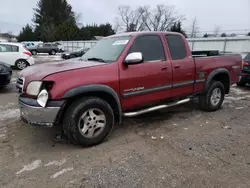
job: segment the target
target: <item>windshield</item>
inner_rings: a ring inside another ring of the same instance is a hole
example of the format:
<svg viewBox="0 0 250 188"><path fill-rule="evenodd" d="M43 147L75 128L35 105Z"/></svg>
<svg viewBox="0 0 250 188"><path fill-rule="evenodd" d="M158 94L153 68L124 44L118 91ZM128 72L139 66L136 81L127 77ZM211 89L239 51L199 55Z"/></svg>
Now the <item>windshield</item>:
<svg viewBox="0 0 250 188"><path fill-rule="evenodd" d="M98 59L103 61L104 62L113 62L117 60L121 54L127 44L131 38L132 37L126 36L122 36L124 37L114 37L103 39L99 41L84 54L80 59L81 60L86 61L89 59L93 60L94 59Z"/></svg>

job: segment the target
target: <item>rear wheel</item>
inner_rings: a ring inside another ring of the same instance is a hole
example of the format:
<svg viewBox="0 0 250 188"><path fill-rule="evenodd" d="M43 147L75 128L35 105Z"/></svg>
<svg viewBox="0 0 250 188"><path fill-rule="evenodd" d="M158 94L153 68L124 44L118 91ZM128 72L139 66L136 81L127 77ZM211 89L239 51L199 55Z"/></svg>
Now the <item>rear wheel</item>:
<svg viewBox="0 0 250 188"><path fill-rule="evenodd" d="M63 130L65 134L72 142L78 144L82 146L87 147L93 146L99 144L105 140L108 136L112 129L114 125L114 114L112 109L109 104L105 101L99 98L83 98L76 101L70 105L64 117L63 124Z"/></svg>
<svg viewBox="0 0 250 188"><path fill-rule="evenodd" d="M15 65L17 69L22 70L29 66L29 63L25 60L20 59L22 60L17 60Z"/></svg>
<svg viewBox="0 0 250 188"><path fill-rule="evenodd" d="M51 50L49 54L52 55L56 55L56 51L55 50Z"/></svg>
<svg viewBox="0 0 250 188"><path fill-rule="evenodd" d="M37 55L37 51L35 50L33 50L31 51L32 55Z"/></svg>
<svg viewBox="0 0 250 188"><path fill-rule="evenodd" d="M207 111L211 112L214 111L219 110L217 109L221 108L225 95L225 90L224 86L221 82L217 81L213 81L210 86L207 92L203 94L199 97L199 104L201 109Z"/></svg>

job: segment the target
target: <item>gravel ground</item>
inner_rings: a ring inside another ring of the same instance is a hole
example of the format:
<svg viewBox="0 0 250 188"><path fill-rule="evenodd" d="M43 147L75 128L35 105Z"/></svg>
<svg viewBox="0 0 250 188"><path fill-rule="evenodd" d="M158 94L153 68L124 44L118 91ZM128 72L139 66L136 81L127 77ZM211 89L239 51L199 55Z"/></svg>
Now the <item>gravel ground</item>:
<svg viewBox="0 0 250 188"><path fill-rule="evenodd" d="M95 147L85 149L71 144L54 143L53 139L56 133L60 131L59 127L45 128L30 126L20 121L14 78L11 84L0 92L0 187L7 188L41 188L45 187L54 188L60 187L73 188L135 188L198 187L231 187L244 188L250 187L250 181L249 177L250 171L250 126L249 105L250 91L248 87L242 89L232 86L231 93L226 98L222 109L212 113L203 112L198 109L195 101L183 106L155 112L131 119L125 119L122 125L117 126L107 141Z"/></svg>

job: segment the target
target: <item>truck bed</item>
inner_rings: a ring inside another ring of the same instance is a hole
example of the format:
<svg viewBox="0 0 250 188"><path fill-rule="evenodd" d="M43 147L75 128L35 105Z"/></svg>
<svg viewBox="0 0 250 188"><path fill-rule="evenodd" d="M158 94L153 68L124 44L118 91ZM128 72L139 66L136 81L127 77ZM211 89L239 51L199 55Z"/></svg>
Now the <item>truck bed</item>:
<svg viewBox="0 0 250 188"><path fill-rule="evenodd" d="M224 55L229 56L227 55L231 56L239 55L241 54L235 54L227 52L221 52L218 50L201 50L197 51L191 51L192 55L194 58L197 57L205 57L220 56L226 56Z"/></svg>
<svg viewBox="0 0 250 188"><path fill-rule="evenodd" d="M199 75L204 73L204 80L207 80L209 75L215 70L221 67L221 68L225 69L229 72L231 81L231 84L234 84L238 82L238 79L241 73L241 71L242 59L240 54L220 54L216 56L195 56L193 57L196 69L196 79L201 79L201 75ZM204 89L203 85L199 85L195 87L195 92L198 92L203 90Z"/></svg>

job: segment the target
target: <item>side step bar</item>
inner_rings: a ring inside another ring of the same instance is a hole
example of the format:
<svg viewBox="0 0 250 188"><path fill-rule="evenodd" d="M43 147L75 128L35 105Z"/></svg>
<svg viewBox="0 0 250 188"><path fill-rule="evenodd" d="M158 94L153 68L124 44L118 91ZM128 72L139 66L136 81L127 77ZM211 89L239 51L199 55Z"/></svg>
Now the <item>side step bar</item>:
<svg viewBox="0 0 250 188"><path fill-rule="evenodd" d="M158 110L171 107L187 103L192 99L189 98L185 98L187 99L180 100L176 102L171 103L157 106L153 107L152 107L138 111L125 113L122 115L125 117L130 117L139 116L139 115L147 113Z"/></svg>

